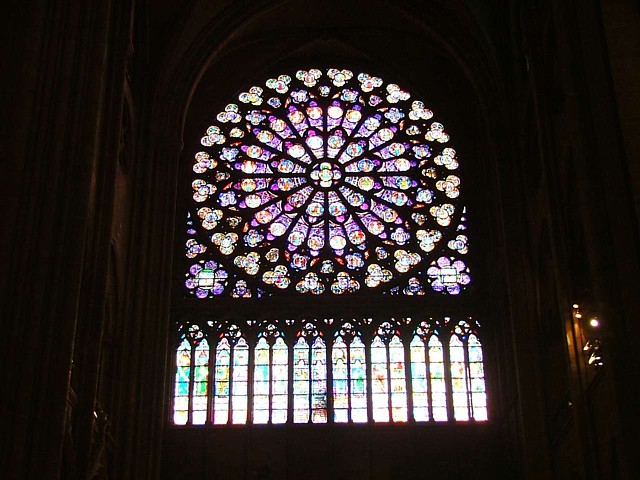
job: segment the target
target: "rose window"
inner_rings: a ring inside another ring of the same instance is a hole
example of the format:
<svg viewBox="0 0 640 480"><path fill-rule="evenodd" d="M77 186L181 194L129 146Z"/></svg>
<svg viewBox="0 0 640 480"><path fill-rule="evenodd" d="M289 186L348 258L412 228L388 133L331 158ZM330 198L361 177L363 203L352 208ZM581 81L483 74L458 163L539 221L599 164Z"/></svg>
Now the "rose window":
<svg viewBox="0 0 640 480"><path fill-rule="evenodd" d="M205 149L194 154L193 205L188 214L186 291L200 298L224 295L239 297L263 296L289 290L305 294L343 294L366 290L415 295L431 292L458 295L471 280L463 257L468 253L464 209L460 203L461 183L458 173L458 157L444 126L433 120L433 113L410 93L369 74L333 69L322 71L313 69L273 78L240 94L238 103L229 104L216 116L201 142Z"/></svg>

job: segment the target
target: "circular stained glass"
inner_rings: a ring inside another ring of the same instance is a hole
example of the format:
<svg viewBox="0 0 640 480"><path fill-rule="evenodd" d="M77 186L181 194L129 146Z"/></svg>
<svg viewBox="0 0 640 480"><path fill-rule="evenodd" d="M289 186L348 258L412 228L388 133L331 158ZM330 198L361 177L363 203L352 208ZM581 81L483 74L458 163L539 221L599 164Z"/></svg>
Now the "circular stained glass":
<svg viewBox="0 0 640 480"><path fill-rule="evenodd" d="M459 197L461 182L457 175L458 159L444 126L433 120L433 113L410 93L369 74L335 69L311 69L273 78L240 94L238 103L228 104L206 131L193 166L193 204L188 221L187 257L190 261L185 285L189 292L201 298L225 294L238 297L258 296L281 291L315 294L345 294L367 289L379 289L412 295L430 291L458 294L470 280L467 265L459 258L468 251Z"/></svg>

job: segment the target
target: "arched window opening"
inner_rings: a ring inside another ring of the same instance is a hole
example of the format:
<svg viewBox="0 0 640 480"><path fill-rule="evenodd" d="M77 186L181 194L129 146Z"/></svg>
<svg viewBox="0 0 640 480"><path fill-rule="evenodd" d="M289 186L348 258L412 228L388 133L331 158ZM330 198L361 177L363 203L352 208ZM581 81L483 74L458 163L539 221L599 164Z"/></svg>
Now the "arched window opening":
<svg viewBox="0 0 640 480"><path fill-rule="evenodd" d="M294 423L326 423L328 410L327 401L327 353L326 346L316 327L311 323L307 323L299 334L298 339L293 349L294 375Z"/></svg>
<svg viewBox="0 0 640 480"><path fill-rule="evenodd" d="M196 325L191 325L181 336L181 341L176 352L176 364L173 403L173 423L178 424L205 424L208 409L207 404L209 393L209 345L200 328Z"/></svg>
<svg viewBox="0 0 640 480"><path fill-rule="evenodd" d="M409 312L426 312L435 304L456 315L456 299L470 293L469 245L458 155L446 130L423 101L401 87L370 74L338 69L311 69L277 76L241 92L236 103L229 103L213 119L193 156L181 293L186 308L177 315L189 319L194 309L200 312L197 321L178 321L172 421L177 425L380 423L484 421L488 418L481 336L478 322L466 313L450 317L399 318L367 308L369 298L384 298L402 306L402 299L422 300ZM314 311L312 297L330 306L336 321ZM345 314L352 297L367 316L361 319ZM261 313L257 320L254 306L266 301L278 314ZM200 320L224 315L226 320Z"/></svg>

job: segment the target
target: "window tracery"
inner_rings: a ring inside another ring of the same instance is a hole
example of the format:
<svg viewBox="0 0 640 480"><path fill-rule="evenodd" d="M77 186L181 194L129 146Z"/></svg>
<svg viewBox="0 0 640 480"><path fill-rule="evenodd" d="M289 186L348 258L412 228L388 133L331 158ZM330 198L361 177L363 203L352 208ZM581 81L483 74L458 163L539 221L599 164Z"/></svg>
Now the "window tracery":
<svg viewBox="0 0 640 480"><path fill-rule="evenodd" d="M176 378L173 402L173 420L175 424L247 424L379 422L482 421L487 419L486 389L478 322L471 318L457 321L447 317L440 319L431 318L416 322L409 318L375 321L371 319L336 321L330 319L257 322L227 326L226 322L194 324L184 328L177 350ZM205 361L210 348L217 353L211 381ZM189 369L191 359L195 358L193 375ZM249 358L253 358L252 368L248 368ZM193 341L193 332L197 332L197 339ZM205 388L210 380L213 388Z"/></svg>
<svg viewBox="0 0 640 480"><path fill-rule="evenodd" d="M193 204L189 211L186 246L186 293L202 299L217 296L258 297L285 293L342 295L367 290L416 295L432 292L457 295L472 281L464 258L468 249L457 156L444 126L433 119L433 112L406 90L369 74L336 69L298 70L294 76L281 75L244 92L215 117L201 141L204 149L194 154L192 189Z"/></svg>
<svg viewBox="0 0 640 480"><path fill-rule="evenodd" d="M369 294L458 296L468 288L472 278L465 258L469 250L458 157L443 124L432 120L434 114L408 91L368 74L335 69L312 69L272 78L239 94L238 103L228 104L207 130L193 165L192 202L187 215L184 294L209 307L215 298L232 297L239 307L245 298ZM176 345L174 392L172 406L174 425L297 424L388 422L394 423L487 420L487 407L482 347L478 322L470 317L460 320L426 318L416 322L410 318L318 319L244 319L242 306L233 321L179 321Z"/></svg>

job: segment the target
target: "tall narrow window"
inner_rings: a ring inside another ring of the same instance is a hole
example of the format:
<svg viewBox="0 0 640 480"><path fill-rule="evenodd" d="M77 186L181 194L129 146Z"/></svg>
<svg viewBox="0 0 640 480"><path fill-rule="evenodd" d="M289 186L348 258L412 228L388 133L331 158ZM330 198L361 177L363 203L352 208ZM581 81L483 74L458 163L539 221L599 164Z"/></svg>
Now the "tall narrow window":
<svg viewBox="0 0 640 480"><path fill-rule="evenodd" d="M233 359L233 377L232 406L232 416L231 420L233 424L241 424L246 423L247 419L248 405L248 383L249 361L249 346L244 338L239 338L234 348Z"/></svg>
<svg viewBox="0 0 640 480"><path fill-rule="evenodd" d="M189 396L191 372L191 345L185 337L178 348L176 355L176 367L175 384L173 404L173 420L175 424L186 424L188 420L189 410Z"/></svg>
<svg viewBox="0 0 640 480"><path fill-rule="evenodd" d="M214 417L213 422L216 424L226 424L229 420L229 406L231 383L230 370L231 372L231 359L229 342L226 338L222 338L219 342L216 350L214 390Z"/></svg>
<svg viewBox="0 0 640 480"><path fill-rule="evenodd" d="M196 324L182 329L181 340L176 352L175 363L175 375L173 405L173 423L183 425L188 423L196 425L206 423L207 419L209 391L209 344L202 330Z"/></svg>
<svg viewBox="0 0 640 480"><path fill-rule="evenodd" d="M253 402L253 423L268 423L269 419L270 407L270 347L266 340L263 336L259 341L255 348L255 355L254 378L253 387L254 391Z"/></svg>
<svg viewBox="0 0 640 480"><path fill-rule="evenodd" d="M311 371L312 389L311 396L312 402L311 406L312 410L312 423L327 423L327 413L328 409L327 402L327 376L326 359L326 347L324 342L320 336L315 338L312 348L312 358Z"/></svg>
<svg viewBox="0 0 640 480"><path fill-rule="evenodd" d="M403 422L407 421L407 393L405 369L404 347L398 336L394 335L389 344L389 359L390 381L391 404L392 420L396 422Z"/></svg>
<svg viewBox="0 0 640 480"><path fill-rule="evenodd" d="M450 364L450 368L452 383L452 392L454 416L455 420L469 420L469 400L468 396L469 392L468 373L465 362L465 349L462 341L457 335L453 335L450 340L449 344Z"/></svg>
<svg viewBox="0 0 640 480"><path fill-rule="evenodd" d="M427 421L431 418L430 411L430 400L428 384L428 373L427 369L428 361L426 358L426 352L424 344L418 335L415 335L410 345L411 357L411 369L413 400L413 416L416 421Z"/></svg>
<svg viewBox="0 0 640 480"><path fill-rule="evenodd" d="M471 382L471 404L474 418L478 421L487 420L486 394L486 390L484 378L484 373L482 347L480 342L476 335L470 334L468 340L468 357L469 373Z"/></svg>
<svg viewBox="0 0 640 480"><path fill-rule="evenodd" d="M366 372L365 347L362 341L359 337L354 337L350 346L350 360L349 364L350 384L350 415L351 421L358 423L366 422L368 420L367 411L367 393Z"/></svg>
<svg viewBox="0 0 640 480"><path fill-rule="evenodd" d="M193 385L192 400L192 423L195 425L206 423L207 419L208 388L209 366L209 346L206 339L202 339L197 346L195 350L194 380Z"/></svg>
<svg viewBox="0 0 640 480"><path fill-rule="evenodd" d="M371 374L372 392L373 420L379 422L385 422L389 421L389 394L387 356L387 350L380 336L375 336L371 346Z"/></svg>
<svg viewBox="0 0 640 480"><path fill-rule="evenodd" d="M350 398L349 369L348 350L343 338L339 336L334 342L332 352L333 380L333 394L334 416L334 421L339 422L349 422Z"/></svg>
<svg viewBox="0 0 640 480"><path fill-rule="evenodd" d="M326 423L328 407L327 402L327 376L326 361L327 353L325 344L313 323L307 323L300 333L293 352L294 364L294 423ZM311 349L307 341L312 342Z"/></svg>
<svg viewBox="0 0 640 480"><path fill-rule="evenodd" d="M293 350L294 374L294 388L293 392L294 404L294 423L308 423L311 417L310 412L311 407L309 382L310 382L310 365L309 361L310 351L309 345L304 337L300 337L296 343Z"/></svg>
<svg viewBox="0 0 640 480"><path fill-rule="evenodd" d="M332 348L333 394L334 421L340 423L349 421L359 423L366 422L368 418L367 409L367 398L365 348L364 344L351 323L345 323L338 332Z"/></svg>
<svg viewBox="0 0 640 480"><path fill-rule="evenodd" d="M285 423L287 419L288 401L288 350L287 346L282 338L278 338L273 347L273 367L271 387L271 419L272 423Z"/></svg>
<svg viewBox="0 0 640 480"><path fill-rule="evenodd" d="M432 396L432 405L433 419L436 421L444 421L448 420L447 406L448 402L448 394L445 376L444 351L442 343L437 336L433 335L428 339L428 363L430 372L429 377Z"/></svg>
<svg viewBox="0 0 640 480"><path fill-rule="evenodd" d="M380 422L392 421L397 422L407 421L407 394L405 370L405 360L404 347L398 335L399 331L394 330L390 322L383 322L377 332L371 346L372 401L373 405L373 420Z"/></svg>

